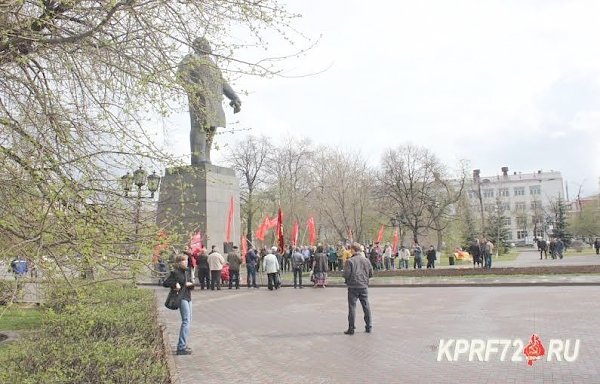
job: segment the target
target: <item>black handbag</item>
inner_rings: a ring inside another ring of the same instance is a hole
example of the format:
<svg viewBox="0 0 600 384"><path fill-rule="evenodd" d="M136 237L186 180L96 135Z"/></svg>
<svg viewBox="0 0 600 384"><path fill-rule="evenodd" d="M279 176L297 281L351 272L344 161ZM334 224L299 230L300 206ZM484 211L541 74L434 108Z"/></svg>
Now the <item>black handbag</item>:
<svg viewBox="0 0 600 384"><path fill-rule="evenodd" d="M181 300L180 295L183 290L182 288L178 291L171 289L166 299L165 303L165 307L169 308L167 309L175 310L179 309L180 303Z"/></svg>

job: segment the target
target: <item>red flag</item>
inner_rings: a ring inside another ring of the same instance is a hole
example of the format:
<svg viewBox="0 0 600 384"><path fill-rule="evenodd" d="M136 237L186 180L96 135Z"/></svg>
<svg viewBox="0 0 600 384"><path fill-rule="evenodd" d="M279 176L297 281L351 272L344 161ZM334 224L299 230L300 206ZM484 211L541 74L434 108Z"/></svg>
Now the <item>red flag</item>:
<svg viewBox="0 0 600 384"><path fill-rule="evenodd" d="M379 243L381 243L383 239L384 227L384 225L381 225L380 230L379 230L376 242Z"/></svg>
<svg viewBox="0 0 600 384"><path fill-rule="evenodd" d="M202 240L202 232L199 230L191 237L189 246L190 252L190 253L195 254L193 255L199 254L200 250L204 248L204 246Z"/></svg>
<svg viewBox="0 0 600 384"><path fill-rule="evenodd" d="M245 263L245 258L246 254L248 251L248 246L247 239L245 235L242 235L241 238L241 247L242 253L241 258L242 256L243 263Z"/></svg>
<svg viewBox="0 0 600 384"><path fill-rule="evenodd" d="M157 239L157 243L154 247L153 251L152 262L154 264L158 263L158 259L160 258L160 253L164 250L168 249L169 245L170 242L166 233L162 229L158 234Z"/></svg>
<svg viewBox="0 0 600 384"><path fill-rule="evenodd" d="M284 244L283 225L283 216L282 211L280 206L278 210L277 223L277 236L280 252L283 252L284 248Z"/></svg>
<svg viewBox="0 0 600 384"><path fill-rule="evenodd" d="M398 244L398 239L399 241L398 235L398 231L397 228L394 232L393 237L392 250L393 254L397 253L398 249L397 250Z"/></svg>
<svg viewBox="0 0 600 384"><path fill-rule="evenodd" d="M293 227L292 231L291 238L290 238L292 246L295 247L297 246L298 237L299 233L299 226L297 221L295 221Z"/></svg>
<svg viewBox="0 0 600 384"><path fill-rule="evenodd" d="M264 236L267 229L268 223L270 223L270 220L268 216L267 215L259 227L256 233L256 238L262 241L264 240Z"/></svg>
<svg viewBox="0 0 600 384"><path fill-rule="evenodd" d="M314 245L316 238L316 234L314 218L312 217L311 217L307 220L307 224L309 235L309 243L312 247Z"/></svg>
<svg viewBox="0 0 600 384"><path fill-rule="evenodd" d="M231 196L230 201L229 210L227 219L226 236L226 240L227 242L231 242L231 230L233 217L234 211L234 201L233 196Z"/></svg>
<svg viewBox="0 0 600 384"><path fill-rule="evenodd" d="M271 219L268 219L268 216L267 219L265 221L267 230L271 229L277 226L278 224L279 217L275 217Z"/></svg>

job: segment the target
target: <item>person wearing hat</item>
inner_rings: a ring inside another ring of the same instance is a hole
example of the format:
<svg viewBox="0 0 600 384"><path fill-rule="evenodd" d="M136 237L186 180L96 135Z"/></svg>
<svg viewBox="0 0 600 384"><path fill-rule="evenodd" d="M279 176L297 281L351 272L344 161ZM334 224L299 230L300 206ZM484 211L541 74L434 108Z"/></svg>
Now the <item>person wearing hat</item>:
<svg viewBox="0 0 600 384"><path fill-rule="evenodd" d="M232 289L232 284L235 279L235 288L239 290L239 278L240 266L242 262L241 256L238 252L238 246L233 246L232 252L229 252L227 256L227 262L229 265L230 276L229 281L229 289Z"/></svg>

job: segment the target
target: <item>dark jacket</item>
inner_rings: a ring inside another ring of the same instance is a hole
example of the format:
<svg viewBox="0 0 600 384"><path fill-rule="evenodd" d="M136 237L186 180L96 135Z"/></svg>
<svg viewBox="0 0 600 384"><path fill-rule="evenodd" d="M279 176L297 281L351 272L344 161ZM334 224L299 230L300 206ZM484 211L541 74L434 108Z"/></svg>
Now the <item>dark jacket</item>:
<svg viewBox="0 0 600 384"><path fill-rule="evenodd" d="M239 271L242 260L240 256L237 252L230 252L227 256L227 261L229 264L229 269L233 271Z"/></svg>
<svg viewBox="0 0 600 384"><path fill-rule="evenodd" d="M328 261L327 256L323 253L317 253L315 254L313 270L315 272L327 272L328 268Z"/></svg>
<svg viewBox="0 0 600 384"><path fill-rule="evenodd" d="M181 293L181 299L191 301L191 289L193 289L193 286L189 288L186 285L186 271L179 268L175 268L166 279L163 284L164 287L174 290L177 283L179 283L181 287L182 292Z"/></svg>
<svg viewBox="0 0 600 384"><path fill-rule="evenodd" d="M436 260L436 253L435 249L429 249L428 251L427 249L426 256L427 260L431 262Z"/></svg>
<svg viewBox="0 0 600 384"><path fill-rule="evenodd" d="M359 253L355 253L351 258L347 260L344 266L343 275L348 288L368 288L369 283L369 279L373 274L373 269L372 265L368 259Z"/></svg>
<svg viewBox="0 0 600 384"><path fill-rule="evenodd" d="M304 264L304 259L303 255L299 252L294 252L291 257L292 263L292 267L295 268L301 268Z"/></svg>
<svg viewBox="0 0 600 384"><path fill-rule="evenodd" d="M206 254L207 253L203 253L199 256L198 257L198 268L203 269L209 270L208 257Z"/></svg>
<svg viewBox="0 0 600 384"><path fill-rule="evenodd" d="M258 262L258 257L254 251L254 250L251 249L247 252L246 257L246 262L247 266L249 266L256 267Z"/></svg>

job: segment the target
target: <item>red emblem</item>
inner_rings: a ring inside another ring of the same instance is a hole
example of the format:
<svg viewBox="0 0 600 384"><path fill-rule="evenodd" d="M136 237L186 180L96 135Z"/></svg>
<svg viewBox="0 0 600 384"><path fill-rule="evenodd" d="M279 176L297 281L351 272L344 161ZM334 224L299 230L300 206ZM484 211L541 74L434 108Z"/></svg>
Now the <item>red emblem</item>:
<svg viewBox="0 0 600 384"><path fill-rule="evenodd" d="M532 366L535 361L539 359L545 354L545 350L538 335L533 333L529 342L524 348L523 352L526 357L528 366Z"/></svg>

